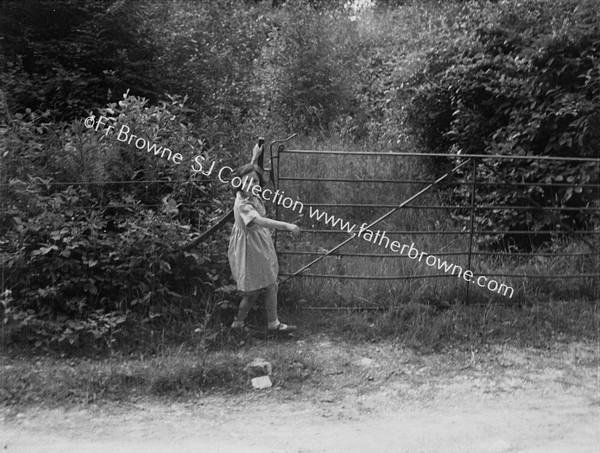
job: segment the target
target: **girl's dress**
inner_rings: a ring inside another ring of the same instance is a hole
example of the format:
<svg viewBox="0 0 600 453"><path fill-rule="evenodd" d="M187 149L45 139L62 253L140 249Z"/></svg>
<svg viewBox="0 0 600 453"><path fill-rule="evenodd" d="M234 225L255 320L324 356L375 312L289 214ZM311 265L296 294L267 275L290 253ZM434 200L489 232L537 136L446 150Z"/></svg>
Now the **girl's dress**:
<svg viewBox="0 0 600 453"><path fill-rule="evenodd" d="M235 221L233 226L228 249L228 256L232 275L237 284L237 289L246 292L264 288L276 282L279 270L276 253L269 229L253 224L248 226L252 220L260 216L265 216L266 212L264 205L259 198L251 195L246 197L242 192L238 191L235 199L234 210Z"/></svg>

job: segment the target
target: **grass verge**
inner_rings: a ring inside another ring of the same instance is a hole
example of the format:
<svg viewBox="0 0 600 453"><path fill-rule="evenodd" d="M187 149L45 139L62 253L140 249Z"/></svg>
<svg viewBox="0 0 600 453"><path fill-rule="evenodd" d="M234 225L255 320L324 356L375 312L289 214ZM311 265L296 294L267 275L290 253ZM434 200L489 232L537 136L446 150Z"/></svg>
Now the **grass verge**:
<svg viewBox="0 0 600 453"><path fill-rule="evenodd" d="M556 344L574 341L594 341L598 338L599 317L596 303L588 301L549 301L525 307L485 306L458 306L443 310L420 304L409 304L384 312L348 312L284 311L285 318L300 325L301 331L294 341L255 340L241 346L220 341L209 350L199 345L197 334L178 344L147 345L147 350L133 354L115 352L102 359L31 356L6 349L0 374L0 404L9 406L36 405L86 404L107 401L133 402L147 398L192 399L208 393L223 392L233 394L252 391L244 366L253 359L260 356L273 364L272 380L277 387L297 393L305 387L311 388L324 381L327 369L345 369L342 357L319 355L312 346L321 340L349 343L351 349L360 349L368 342L388 342L419 355L452 350L481 350L494 345L505 345L546 349Z"/></svg>
<svg viewBox="0 0 600 453"><path fill-rule="evenodd" d="M407 304L382 312L315 311L308 315L308 330L312 332L324 332L333 337L354 341L378 341L393 338L401 344L421 352L439 352L450 346L457 348L469 348L492 344L509 344L519 347L547 347L557 342L566 342L576 340L592 340L598 337L600 322L597 304L592 301L549 301L523 307L498 305L476 306L453 306L445 310L422 304Z"/></svg>

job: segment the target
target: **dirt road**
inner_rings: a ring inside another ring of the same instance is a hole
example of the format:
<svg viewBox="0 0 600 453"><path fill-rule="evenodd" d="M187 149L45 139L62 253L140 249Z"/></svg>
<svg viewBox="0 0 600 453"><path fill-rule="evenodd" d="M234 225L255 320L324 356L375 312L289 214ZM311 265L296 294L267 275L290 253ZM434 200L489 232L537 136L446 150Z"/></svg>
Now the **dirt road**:
<svg viewBox="0 0 600 453"><path fill-rule="evenodd" d="M124 404L108 403L97 406L53 409L33 408L18 412L6 407L1 414L3 451L12 452L293 452L567 452L600 452L600 399L598 381L598 346L580 343L558 346L551 351L497 347L483 353L467 352L419 356L390 345L369 345L354 347L323 341L310 346L321 357L345 357L322 370L322 375L293 390L276 387L235 396L211 395L183 403L168 403L151 400ZM349 364L341 370L340 363Z"/></svg>

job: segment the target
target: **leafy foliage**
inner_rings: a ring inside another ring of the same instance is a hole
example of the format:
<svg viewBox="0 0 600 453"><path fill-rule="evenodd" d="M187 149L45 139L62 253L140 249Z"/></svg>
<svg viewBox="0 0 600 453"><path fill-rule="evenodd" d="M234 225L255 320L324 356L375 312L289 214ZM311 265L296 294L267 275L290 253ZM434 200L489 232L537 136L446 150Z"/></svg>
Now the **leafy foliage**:
<svg viewBox="0 0 600 453"><path fill-rule="evenodd" d="M113 94L119 94L134 86L137 94L156 99L155 81L150 78L154 51L153 46L145 37L148 31L144 26L143 10L131 2L120 2L88 1L84 5L74 0L47 2L39 0L1 2L0 11L0 31L4 44L1 80L7 95L8 106L13 111L23 113L25 109L44 111L61 120L67 120L80 117L92 107L99 107L112 100Z"/></svg>
<svg viewBox="0 0 600 453"><path fill-rule="evenodd" d="M144 5L152 29L149 36L157 47L157 57L153 72L162 92L185 93L195 112L192 116L197 129L208 144L220 152L224 149L240 147L248 138L241 126L248 118L249 113L257 101L251 87L256 81L253 72L254 60L258 58L267 35L268 25L260 14L260 9L240 7L239 3L229 0L220 2L149 2Z"/></svg>
<svg viewBox="0 0 600 453"><path fill-rule="evenodd" d="M260 96L262 118L269 118L289 131L306 132L313 130L328 130L332 122L350 110L356 103L352 92L357 54L356 26L343 11L328 11L317 15L308 4L300 2L296 4L286 4L273 19L272 29L269 34L268 42L263 51L258 70L261 82L258 88Z"/></svg>
<svg viewBox="0 0 600 453"><path fill-rule="evenodd" d="M43 139L44 128L16 114L10 123L7 141L22 144L22 148L15 147L6 160L9 171L8 202L3 226L6 239L0 243L8 287L12 288L10 301L5 304L5 318L14 327L13 338L16 334L41 346L56 343L79 344L83 341L105 341L110 346L127 322L132 326L135 320L149 322L156 318L167 319L183 316L196 299L225 281L223 256L216 249L206 248L202 254L177 252L177 245L188 240L191 224L205 224L221 205L217 202L206 203L198 210L197 201L210 201L220 193L207 179L196 178L189 169L195 138L187 132L184 104L178 99L148 108L145 100L125 95L121 101L101 111L117 131L122 124L151 142L176 149L185 154L185 162L178 165L122 142L100 130L85 129L79 120L72 122L51 142ZM18 163L39 158L40 149L45 149L46 177L34 175L41 170L32 166L30 175L24 175Z"/></svg>
<svg viewBox="0 0 600 453"><path fill-rule="evenodd" d="M468 9L469 20L475 22L474 33L458 45L454 43L431 54L427 71L415 82L418 89L410 108L409 117L413 129L428 151L447 153L563 156L576 157L596 157L600 136L600 30L597 20L600 8L597 2L574 2L570 0L557 0L550 2L505 2L474 11ZM597 201L598 193L592 186L600 181L598 169L587 163L507 160L492 167L478 166L477 179L505 183L529 183L527 190L515 192L509 184L506 189L478 190L478 204L516 206L565 207L590 207ZM483 226L496 225L494 229L543 231L590 227L594 220L589 213L575 211L558 216L551 210L532 211L500 209L481 214L477 221ZM467 202L470 196L468 187L452 193L457 200ZM575 187L547 187L542 184L563 181L571 182ZM495 236L487 239L493 243L503 238Z"/></svg>

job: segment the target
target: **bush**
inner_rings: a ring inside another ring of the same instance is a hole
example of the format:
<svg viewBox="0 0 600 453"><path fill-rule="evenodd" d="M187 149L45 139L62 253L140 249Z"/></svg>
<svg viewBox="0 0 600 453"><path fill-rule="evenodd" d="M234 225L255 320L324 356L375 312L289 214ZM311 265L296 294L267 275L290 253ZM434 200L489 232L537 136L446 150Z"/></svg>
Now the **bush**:
<svg viewBox="0 0 600 453"><path fill-rule="evenodd" d="M464 19L477 25L469 39L431 52L429 65L422 77L416 79L417 92L408 110L411 128L428 151L441 153L568 156L573 157L596 157L600 138L600 28L595 19L600 12L600 5L591 1L554 0L527 2L507 1L466 11L471 17ZM479 180L516 183L569 182L571 187L554 187L532 186L516 193L510 185L505 189L479 190L477 203L489 205L580 207L594 205L599 191L581 185L598 183L600 174L593 164L582 163L506 160L490 166L479 165L477 176ZM503 210L482 213L476 220L482 226L496 225L494 229L550 231L560 222L574 229L590 228L595 220L589 213L573 211L557 215L551 211ZM470 195L467 187L454 191L453 197L460 202L468 203ZM497 243L503 236L488 237L488 243Z"/></svg>
<svg viewBox="0 0 600 453"><path fill-rule="evenodd" d="M225 284L224 270L226 266L224 254L208 243L201 254L177 252L177 246L189 240L191 223L205 225L211 217L218 214L221 203L213 200L223 192L205 178L192 176L190 161L195 154L195 138L186 124L184 104L176 98L159 106L147 107L145 100L125 95L122 101L100 111L117 130L124 124L151 144L168 147L183 154L185 158L180 165L117 140L113 135L84 128L80 120L67 124L54 142L43 141L44 129L16 114L10 123L6 139L15 145L6 157L8 186L3 227L5 239L0 244L7 287L12 289L4 301L5 322L9 323L13 339L29 340L40 346L58 343L77 344L88 339L94 344L110 344L119 337L114 335L127 322L149 322L158 317L165 320L190 315L191 307L217 287ZM17 165L27 157L40 161L41 148L46 169L34 164L28 177ZM23 149L24 155L13 152Z"/></svg>
<svg viewBox="0 0 600 453"><path fill-rule="evenodd" d="M10 110L22 113L28 108L34 111L48 111L55 119L68 120L80 117L89 109L99 107L131 87L135 87L136 94L146 96L154 100L158 97L152 75L154 47L146 37L144 10L132 2L117 2L89 1L84 5L74 0L66 0L47 2L38 0L16 1L3 1L0 10L0 35L3 39L4 57L1 66L0 80L7 94L7 102Z"/></svg>
<svg viewBox="0 0 600 453"><path fill-rule="evenodd" d="M13 218L14 226L8 231L2 252L6 256L7 286L12 288L11 302L7 305L5 315L23 340L35 340L38 345L69 340L71 344L80 341L80 336L92 334L96 340L106 340L112 329L101 330L97 324L108 319L150 321L160 315L163 320L183 316L182 309L190 307L218 285L224 262L209 250L204 254L176 252L176 245L187 240L189 228L175 221L171 215L137 208L132 202L127 216L112 217L113 228L109 230L104 208L98 207L86 189L71 187L47 196L42 185L32 182L20 188L21 201L37 211L30 210L29 215ZM24 183L13 182L12 189Z"/></svg>
<svg viewBox="0 0 600 453"><path fill-rule="evenodd" d="M151 19L147 22L151 28L149 37L157 47L157 57L153 73L163 92L185 94L189 99L188 103L195 111L191 116L199 132L209 145L219 152L244 146L248 139L243 127L258 101L252 87L255 83L254 64L259 55L268 31L268 25L261 14L260 8L254 8L229 0L218 2L197 2L179 1L166 3L156 2L146 2L143 7ZM257 131L250 132L260 135Z"/></svg>
<svg viewBox="0 0 600 453"><path fill-rule="evenodd" d="M297 4L286 4L273 19L274 23L260 61L258 71L261 83L258 87L261 107L258 111L263 119L268 119L284 130L293 132L326 131L339 116L349 113L355 103L355 97L352 92L357 60L358 45L355 25L346 13L338 11L317 12L309 5L301 2Z"/></svg>

